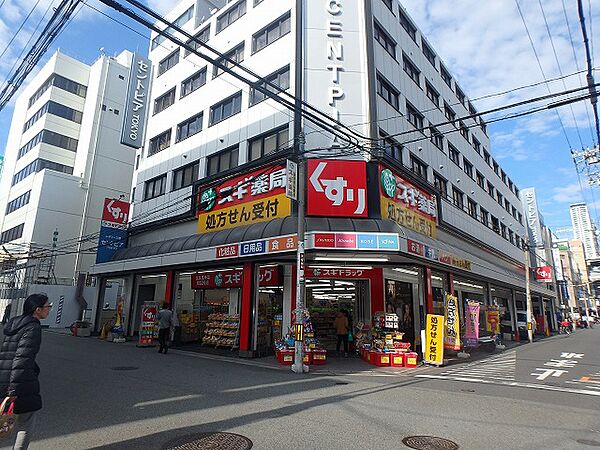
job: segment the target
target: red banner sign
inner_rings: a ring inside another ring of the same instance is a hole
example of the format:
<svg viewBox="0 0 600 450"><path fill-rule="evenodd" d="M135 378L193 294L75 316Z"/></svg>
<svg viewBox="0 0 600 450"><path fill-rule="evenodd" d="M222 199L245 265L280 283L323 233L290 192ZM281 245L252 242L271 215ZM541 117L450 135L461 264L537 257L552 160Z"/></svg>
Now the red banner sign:
<svg viewBox="0 0 600 450"><path fill-rule="evenodd" d="M241 288L243 281L243 270L231 269L230 270L203 272L194 273L191 277L191 285L192 289L238 288ZM263 287L270 286L281 286L282 281L280 274L280 268L277 266L270 266L268 267L260 267L259 274L259 286Z"/></svg>
<svg viewBox="0 0 600 450"><path fill-rule="evenodd" d="M102 222L108 222L108 224L102 224L110 227L110 224L123 225L123 226L127 225L128 219L129 217L130 203L119 200L109 198L105 198L103 211L102 216Z"/></svg>
<svg viewBox="0 0 600 450"><path fill-rule="evenodd" d="M366 161L308 159L307 214L315 216L368 217L367 196Z"/></svg>
<svg viewBox="0 0 600 450"><path fill-rule="evenodd" d="M542 266L540 267L535 267L535 277L536 281L552 282L552 273L551 266Z"/></svg>

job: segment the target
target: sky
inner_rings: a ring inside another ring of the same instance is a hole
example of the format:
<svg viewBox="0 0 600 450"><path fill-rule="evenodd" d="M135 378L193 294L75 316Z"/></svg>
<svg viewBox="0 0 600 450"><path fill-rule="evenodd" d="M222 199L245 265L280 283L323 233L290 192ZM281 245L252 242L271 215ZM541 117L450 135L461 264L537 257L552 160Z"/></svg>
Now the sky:
<svg viewBox="0 0 600 450"><path fill-rule="evenodd" d="M585 69L585 53L575 0L403 0L402 4L478 110L483 111L519 101L586 85L585 74L574 74ZM586 101L515 119L489 124L492 154L519 188L535 187L538 195L538 205L547 225L554 229L570 227L569 204L581 201L588 203L593 220L600 225L600 187L589 188L585 171L578 176L570 152L596 146L590 101ZM86 0L45 56L42 64L58 49L68 55L87 63L95 62L101 51L109 55L118 54L123 48L147 53L149 31L95 0ZM59 0L0 0L0 55L0 80L3 84L8 72L21 55L36 27L50 8L59 4ZM600 81L600 28L600 2L596 0L583 0L587 29L592 47L592 63L596 82ZM3 153L12 115L12 103L0 112L0 153ZM162 14L175 4L178 0L141 0ZM96 8L132 28L135 33L91 8ZM483 117L488 121L507 114L503 112ZM543 82L560 76L566 76L559 81ZM536 83L535 87L513 90ZM548 102L524 107L542 106ZM516 5L521 7L522 18Z"/></svg>

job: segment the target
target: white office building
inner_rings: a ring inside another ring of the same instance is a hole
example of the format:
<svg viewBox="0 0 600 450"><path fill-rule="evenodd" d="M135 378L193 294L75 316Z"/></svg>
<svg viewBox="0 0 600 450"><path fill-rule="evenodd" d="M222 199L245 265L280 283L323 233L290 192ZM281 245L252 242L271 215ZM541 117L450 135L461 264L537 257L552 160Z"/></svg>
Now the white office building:
<svg viewBox="0 0 600 450"><path fill-rule="evenodd" d="M589 214L588 206L584 203L570 204L570 213L573 230L573 237L581 241L584 245L585 255L586 259L594 259L599 257L597 240L595 232L595 226Z"/></svg>
<svg viewBox="0 0 600 450"><path fill-rule="evenodd" d="M262 263L277 262L283 267L281 289L278 305L267 309L280 311L285 330L293 306L295 252L242 258L221 260L216 248L260 238L269 239L293 234L297 223L293 204L291 217L273 220L259 231L254 224L209 233L196 217L195 191L276 163L278 155L288 158L301 131L306 138L305 149L321 159L368 161L370 189L375 189L364 218L308 217L307 261L338 259L342 265L361 260L361 252L325 254L320 250L316 232L388 232L399 235L398 252L374 258L388 263L368 269L370 292L354 304L355 321L370 321L373 313L386 307L387 293L402 290L417 327L423 318L419 311L443 313L444 292L456 292L463 305L468 300L499 306L514 314L525 309L523 247L526 231L518 188L493 157L487 128L466 93L397 0L318 1L282 0L196 1L182 0L166 17L203 42L352 129L364 148L339 149L343 143L307 119L300 120L295 113L197 55L153 33L149 55L153 65L153 86L145 146L137 152L134 179L132 226L129 247L109 263L95 266L92 271L111 283L118 279L123 284L128 333L136 333L141 305L147 301L171 301L185 323L205 323L204 308L213 310L218 302L192 279L194 274L222 270L225 263L251 277ZM429 211L433 226L419 229L412 221L390 216L378 203L380 174L387 170L436 207ZM261 332L252 305L259 309L264 297L242 285L229 300L227 313L240 315L239 348L242 354L261 353ZM542 283L532 283L533 294L548 301L556 295ZM308 292L308 302L328 297ZM194 44L202 54L215 55L198 44ZM350 166L337 175L351 176ZM363 279L354 282L358 293ZM244 72L227 62L237 74ZM410 333L418 341L419 329ZM544 314L541 300L538 315Z"/></svg>
<svg viewBox="0 0 600 450"><path fill-rule="evenodd" d="M0 212L1 239L3 258L2 297L4 302L21 299L39 285L78 286L77 297L83 297L83 289L90 266L95 262L95 251L105 197L128 200L136 151L120 144L123 105L125 100L132 54L126 51L115 57L101 56L90 66L57 51L23 90L16 100L11 127L5 151L4 170L0 184L0 203L5 206ZM57 323L55 314L50 318L54 324L65 323L74 318L76 306L69 305L68 298L62 308L63 319ZM88 293L87 301L89 309L94 296ZM48 286L44 291L53 293L55 288Z"/></svg>

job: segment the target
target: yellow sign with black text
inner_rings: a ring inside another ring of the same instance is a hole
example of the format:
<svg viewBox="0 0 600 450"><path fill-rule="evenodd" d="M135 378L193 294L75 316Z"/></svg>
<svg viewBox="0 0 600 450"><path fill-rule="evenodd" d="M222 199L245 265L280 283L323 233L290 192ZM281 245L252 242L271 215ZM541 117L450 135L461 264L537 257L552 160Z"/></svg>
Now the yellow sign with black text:
<svg viewBox="0 0 600 450"><path fill-rule="evenodd" d="M436 238L436 221L429 219L409 208L386 197L381 197L381 210L382 218L391 220L414 231L434 239Z"/></svg>
<svg viewBox="0 0 600 450"><path fill-rule="evenodd" d="M425 362L433 364L442 365L443 361L444 347L443 343L444 331L444 316L439 315L427 314L425 337L426 340L425 345Z"/></svg>

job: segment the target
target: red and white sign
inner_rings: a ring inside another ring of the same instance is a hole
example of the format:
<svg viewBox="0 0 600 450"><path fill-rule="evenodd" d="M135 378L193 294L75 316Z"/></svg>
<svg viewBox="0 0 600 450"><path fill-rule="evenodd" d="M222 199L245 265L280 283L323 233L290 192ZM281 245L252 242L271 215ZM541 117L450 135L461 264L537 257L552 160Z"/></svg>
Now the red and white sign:
<svg viewBox="0 0 600 450"><path fill-rule="evenodd" d="M536 267L535 270L535 277L536 281L551 282L552 282L552 273L551 266L542 266L540 267Z"/></svg>
<svg viewBox="0 0 600 450"><path fill-rule="evenodd" d="M228 245L218 246L216 249L216 256L218 259L231 257L235 257L239 255L239 244L230 244Z"/></svg>
<svg viewBox="0 0 600 450"><path fill-rule="evenodd" d="M129 217L130 203L110 198L105 198L102 219L102 225L111 228L125 228L127 224Z"/></svg>
<svg viewBox="0 0 600 450"><path fill-rule="evenodd" d="M366 161L334 160L308 159L308 166L307 214L314 216L359 217L368 217L367 196Z"/></svg>
<svg viewBox="0 0 600 450"><path fill-rule="evenodd" d="M243 270L231 269L230 270L202 272L192 274L191 279L191 289L197 289L233 288L241 288L243 281ZM259 286L281 286L281 280L279 266L269 266L267 267L260 267L259 274Z"/></svg>
<svg viewBox="0 0 600 450"><path fill-rule="evenodd" d="M309 267L305 269L305 278L328 279L370 279L373 275L373 269L349 268L340 268L330 267L317 268Z"/></svg>

